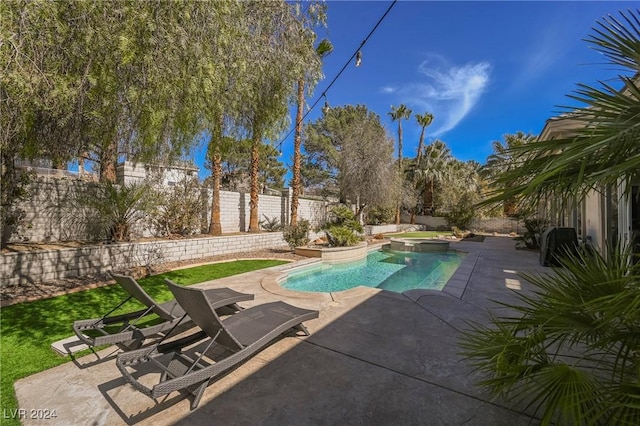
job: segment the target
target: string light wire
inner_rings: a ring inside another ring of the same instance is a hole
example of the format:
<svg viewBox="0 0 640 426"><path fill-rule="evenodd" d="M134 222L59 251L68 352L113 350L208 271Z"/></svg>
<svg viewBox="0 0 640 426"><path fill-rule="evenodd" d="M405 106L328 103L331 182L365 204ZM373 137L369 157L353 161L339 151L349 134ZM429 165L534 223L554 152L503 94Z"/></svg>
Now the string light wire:
<svg viewBox="0 0 640 426"><path fill-rule="evenodd" d="M329 90L341 75L354 58L355 57L361 57L361 50L369 39L374 33L385 18L397 2L399 0L394 0L369 33L356 49L333 79L311 106L305 114L301 118L299 122L301 123L323 98L326 100L326 95ZM291 130L287 134L277 145L278 151L282 152L282 145L293 132L297 126L293 126Z"/></svg>

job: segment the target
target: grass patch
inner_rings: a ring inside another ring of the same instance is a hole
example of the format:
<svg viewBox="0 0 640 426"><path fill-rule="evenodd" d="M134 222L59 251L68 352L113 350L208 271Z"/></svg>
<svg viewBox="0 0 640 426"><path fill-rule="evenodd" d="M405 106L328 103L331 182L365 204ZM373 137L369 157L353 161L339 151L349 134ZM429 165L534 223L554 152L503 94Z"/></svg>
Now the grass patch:
<svg viewBox="0 0 640 426"><path fill-rule="evenodd" d="M419 231L399 233L387 234L383 234L387 237L412 238L435 238L439 236L445 235L445 236L449 235L453 235L453 233L450 229L446 231Z"/></svg>
<svg viewBox="0 0 640 426"><path fill-rule="evenodd" d="M127 296L126 292L116 285L103 287L42 300L17 304L3 308L0 313L0 406L5 413L18 408L13 385L16 380L45 370L70 361L70 356L62 357L54 353L50 347L51 343L73 335L72 325L73 321L101 316ZM163 302L174 298L164 283L164 277L184 286L287 263L279 260L240 260L177 270L143 279L137 281L156 301ZM138 302L130 301L125 306L123 312L136 310L142 307ZM3 424L20 425L19 419L4 419Z"/></svg>

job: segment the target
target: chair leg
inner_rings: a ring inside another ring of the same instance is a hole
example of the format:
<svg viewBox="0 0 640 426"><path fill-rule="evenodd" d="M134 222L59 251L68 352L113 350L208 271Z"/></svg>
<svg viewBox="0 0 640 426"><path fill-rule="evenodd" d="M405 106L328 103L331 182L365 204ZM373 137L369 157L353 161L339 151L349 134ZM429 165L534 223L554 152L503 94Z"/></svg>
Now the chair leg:
<svg viewBox="0 0 640 426"><path fill-rule="evenodd" d="M209 380L207 380L201 384L197 389L195 393L194 391L193 393L195 397L191 404L191 410L195 410L199 404L200 401L209 383Z"/></svg>
<svg viewBox="0 0 640 426"><path fill-rule="evenodd" d="M302 324L303 323L297 325L293 328L302 331L306 336L310 336L310 333L306 327Z"/></svg>

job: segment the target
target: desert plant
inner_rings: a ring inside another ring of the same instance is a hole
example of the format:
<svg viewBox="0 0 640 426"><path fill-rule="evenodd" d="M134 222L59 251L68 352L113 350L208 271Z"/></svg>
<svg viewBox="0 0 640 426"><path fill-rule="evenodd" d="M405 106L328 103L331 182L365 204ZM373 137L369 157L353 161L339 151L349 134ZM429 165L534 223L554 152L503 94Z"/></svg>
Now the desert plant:
<svg viewBox="0 0 640 426"><path fill-rule="evenodd" d="M607 247L605 256L593 250L583 250L576 253L568 253L560 260L562 268L554 269L552 274L520 274L534 286L534 294L516 293L520 303L502 304L514 314L491 318L489 325L475 324L463 334L461 344L463 352L478 370L487 376L480 384L496 396L502 396L542 411L542 424L640 425L640 305L639 266L631 262L632 248L615 245Z"/></svg>
<svg viewBox="0 0 640 426"><path fill-rule="evenodd" d="M265 215L263 215L265 219L259 223L261 228L262 229L268 232L275 232L280 231L284 228L280 221L277 217L269 218Z"/></svg>
<svg viewBox="0 0 640 426"><path fill-rule="evenodd" d="M456 238L464 238L465 234L461 229L456 226L453 226L452 225L451 230L453 234Z"/></svg>
<svg viewBox="0 0 640 426"><path fill-rule="evenodd" d="M351 246L355 245L363 239L353 232L353 230L345 226L332 226L324 230L328 241L330 246L335 247L342 247Z"/></svg>
<svg viewBox="0 0 640 426"><path fill-rule="evenodd" d="M195 177L186 177L180 180L174 185L170 187L160 187L155 189L155 196L158 204L150 216L153 227L156 233L163 236L168 235L190 235L199 232L201 219L206 201L203 196L198 179Z"/></svg>
<svg viewBox="0 0 640 426"><path fill-rule="evenodd" d="M67 224L80 227L99 226L102 236L112 241L126 241L130 239L132 226L137 222L147 217L149 213L155 208L157 202L147 183L138 183L119 185L108 182L104 184L96 184L93 190L83 191L78 191L73 198L69 200L66 206L66 212L64 219Z"/></svg>
<svg viewBox="0 0 640 426"><path fill-rule="evenodd" d="M540 249L540 242L542 234L549 225L549 220L542 218L523 218L523 224L525 228L525 232L520 236L514 239L523 243L527 248L532 249Z"/></svg>
<svg viewBox="0 0 640 426"><path fill-rule="evenodd" d="M299 219L296 225L289 225L284 227L283 232L283 239L287 242L289 246L292 250L296 247L302 246L306 245L309 241L308 235L310 228L310 224L308 220L304 219Z"/></svg>
<svg viewBox="0 0 640 426"><path fill-rule="evenodd" d="M336 247L351 246L357 244L362 238L356 233L363 233L363 228L356 218L354 212L346 206L341 205L333 208L330 213L330 219L322 228L327 236L330 246Z"/></svg>

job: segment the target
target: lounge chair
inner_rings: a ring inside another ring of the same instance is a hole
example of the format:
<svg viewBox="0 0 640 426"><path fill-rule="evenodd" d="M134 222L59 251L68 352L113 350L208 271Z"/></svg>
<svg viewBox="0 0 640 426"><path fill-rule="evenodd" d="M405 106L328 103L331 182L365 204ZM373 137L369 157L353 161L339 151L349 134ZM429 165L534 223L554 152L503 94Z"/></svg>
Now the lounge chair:
<svg viewBox="0 0 640 426"><path fill-rule="evenodd" d="M111 277L128 293L128 297L100 318L75 321L73 327L75 333L81 341L91 347L116 344L126 350L139 348L143 343L145 339L158 335L160 337L175 326L184 315L184 311L174 299L164 303L157 303L132 277L110 273ZM204 294L214 310L224 308L235 311L243 309L236 302L252 300L255 296L234 291L228 288L204 290ZM131 299L135 299L147 308L145 309L125 314L109 316ZM156 314L158 318L150 318L151 314ZM148 322L146 327L141 326L143 322ZM182 321L184 325L189 321Z"/></svg>
<svg viewBox="0 0 640 426"><path fill-rule="evenodd" d="M175 342L170 342L119 354L116 363L126 380L136 389L154 400L175 391L186 390L192 393L195 397L191 404L191 409L195 409L198 405L206 387L215 379L223 375L264 348L286 332L292 329L300 330L306 335L310 334L302 323L318 317L318 311L297 308L281 301L250 307L221 320L213 307L209 302L204 291L194 288L183 287L166 280L175 297L194 323L204 332L182 338ZM138 379L146 379L145 375L138 377L140 371L138 365L151 374L161 373L158 382L150 388ZM229 351L215 361L204 357L214 343Z"/></svg>

